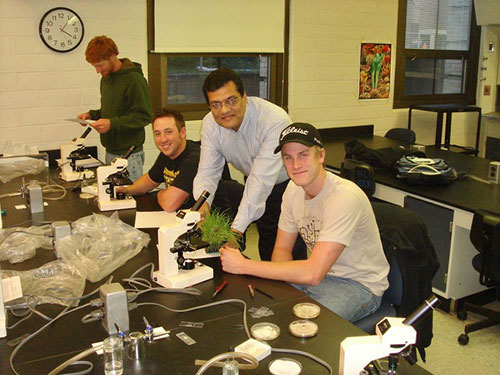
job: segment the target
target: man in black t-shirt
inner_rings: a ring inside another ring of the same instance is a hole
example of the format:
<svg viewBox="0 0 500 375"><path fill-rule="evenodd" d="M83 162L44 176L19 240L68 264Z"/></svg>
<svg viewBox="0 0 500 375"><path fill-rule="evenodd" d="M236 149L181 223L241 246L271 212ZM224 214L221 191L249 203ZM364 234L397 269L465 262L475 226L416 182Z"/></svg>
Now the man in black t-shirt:
<svg viewBox="0 0 500 375"><path fill-rule="evenodd" d="M115 189L132 195L144 194L154 189L164 182L167 189L160 190L157 196L158 202L162 209L168 212L174 212L180 209L186 209L192 207L195 202L192 193L193 180L196 175L200 156L200 145L196 142L186 139L186 130L184 118L180 112L167 109L163 109L154 115L153 122L153 133L156 146L161 152L150 170L129 186L116 187ZM231 194L242 194L244 186L230 180L229 188L218 189L216 196L220 195L218 200L223 202L221 209L230 208L230 202L220 197L221 193L227 195L227 190L231 190Z"/></svg>

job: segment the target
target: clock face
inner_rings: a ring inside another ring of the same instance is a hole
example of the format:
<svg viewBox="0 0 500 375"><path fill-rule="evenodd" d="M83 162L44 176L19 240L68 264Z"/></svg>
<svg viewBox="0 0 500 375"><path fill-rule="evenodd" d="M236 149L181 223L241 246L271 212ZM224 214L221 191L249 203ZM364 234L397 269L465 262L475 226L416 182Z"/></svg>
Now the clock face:
<svg viewBox="0 0 500 375"><path fill-rule="evenodd" d="M83 39L84 33L84 26L82 20L75 12L70 9L62 7L57 7L46 12L41 18L39 28L39 34L42 40L47 47L57 52L68 52L74 50L80 44Z"/></svg>

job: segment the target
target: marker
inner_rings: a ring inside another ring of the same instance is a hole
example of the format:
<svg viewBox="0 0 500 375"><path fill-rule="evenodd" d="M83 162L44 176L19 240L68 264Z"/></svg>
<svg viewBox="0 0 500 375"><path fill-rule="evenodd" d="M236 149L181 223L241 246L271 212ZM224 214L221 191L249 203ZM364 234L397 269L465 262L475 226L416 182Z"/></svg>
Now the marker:
<svg viewBox="0 0 500 375"><path fill-rule="evenodd" d="M255 296L254 290L251 284L248 284L248 288L251 296L253 299Z"/></svg>
<svg viewBox="0 0 500 375"><path fill-rule="evenodd" d="M215 298L225 287L228 283L227 281L223 281L216 289L212 296L212 298Z"/></svg>
<svg viewBox="0 0 500 375"><path fill-rule="evenodd" d="M269 298L273 299L274 297L267 293L257 288L253 288L256 289L254 290L268 297Z"/></svg>

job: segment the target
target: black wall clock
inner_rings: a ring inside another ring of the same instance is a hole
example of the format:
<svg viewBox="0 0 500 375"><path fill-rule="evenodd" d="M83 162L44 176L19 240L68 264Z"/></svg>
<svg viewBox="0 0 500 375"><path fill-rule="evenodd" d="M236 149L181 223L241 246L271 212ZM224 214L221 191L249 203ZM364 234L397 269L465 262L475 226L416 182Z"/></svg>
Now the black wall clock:
<svg viewBox="0 0 500 375"><path fill-rule="evenodd" d="M53 51L60 52L68 52L74 50L82 42L84 35L84 25L82 20L76 12L68 8L62 7L57 7L47 11L41 18L39 26L39 34L44 44Z"/></svg>

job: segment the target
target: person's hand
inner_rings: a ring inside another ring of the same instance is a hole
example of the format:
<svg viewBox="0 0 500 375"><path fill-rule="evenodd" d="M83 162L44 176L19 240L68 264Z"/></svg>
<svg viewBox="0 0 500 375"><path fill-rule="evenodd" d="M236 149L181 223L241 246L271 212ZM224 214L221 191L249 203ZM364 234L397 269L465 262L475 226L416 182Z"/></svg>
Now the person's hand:
<svg viewBox="0 0 500 375"><path fill-rule="evenodd" d="M92 126L98 133L102 134L107 132L110 130L111 124L109 119L102 119L102 118L89 125Z"/></svg>
<svg viewBox="0 0 500 375"><path fill-rule="evenodd" d="M122 192L126 194L127 194L127 186L121 185L123 186L115 186L114 188L115 192Z"/></svg>
<svg viewBox="0 0 500 375"><path fill-rule="evenodd" d="M84 113L83 113L77 116L78 119L83 120L90 120L91 118L90 113L88 112ZM80 125L85 126L86 126L88 125L82 124Z"/></svg>
<svg viewBox="0 0 500 375"><path fill-rule="evenodd" d="M224 244L223 247L227 247L236 248L240 250L240 251L244 251L246 248L246 239L245 234L233 228L230 229L234 236L235 241L229 241Z"/></svg>
<svg viewBox="0 0 500 375"><path fill-rule="evenodd" d="M236 274L244 274L245 272L244 267L244 263L249 260L245 259L239 250L228 246L225 246L219 249L220 254L220 258L223 270L226 272Z"/></svg>

